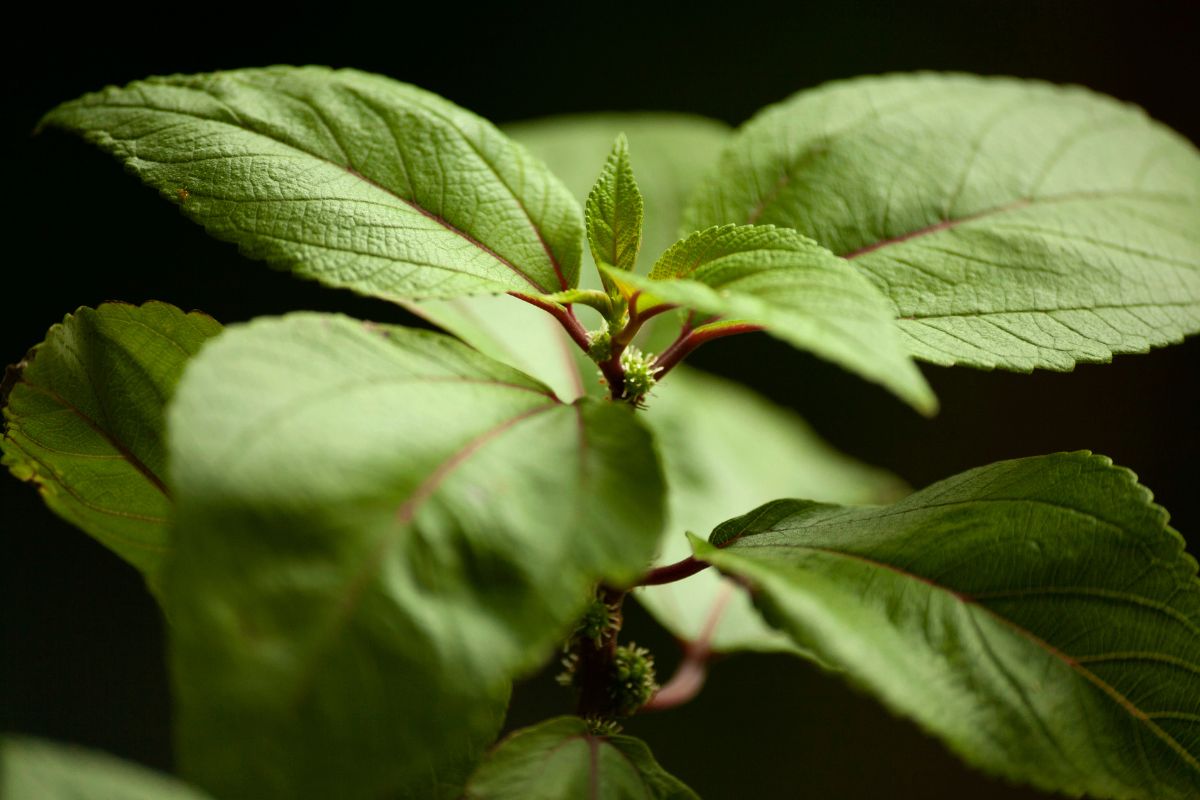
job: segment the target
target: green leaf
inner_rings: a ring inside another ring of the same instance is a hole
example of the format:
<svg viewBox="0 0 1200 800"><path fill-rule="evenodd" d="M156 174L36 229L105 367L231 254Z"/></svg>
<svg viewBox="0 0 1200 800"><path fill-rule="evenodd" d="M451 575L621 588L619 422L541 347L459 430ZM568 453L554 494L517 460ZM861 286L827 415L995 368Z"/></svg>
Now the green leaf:
<svg viewBox="0 0 1200 800"><path fill-rule="evenodd" d="M579 206L546 167L484 120L429 92L376 75L315 67L276 67L154 78L88 95L54 109L42 123L76 132L114 156L218 238L237 243L245 254L326 284L394 300L507 292L555 292L577 284L582 232Z"/></svg>
<svg viewBox="0 0 1200 800"><path fill-rule="evenodd" d="M185 313L165 303L151 302L140 307L110 302L95 309L81 308L48 331L45 341L31 349L23 361L8 371L2 391L4 416L3 462L15 476L36 485L49 508L83 530L153 580L168 546L171 500L165 482L164 408L189 358L222 327L212 319L199 313Z"/></svg>
<svg viewBox="0 0 1200 800"><path fill-rule="evenodd" d="M762 326L766 331L798 347L809 350L887 388L922 412L929 413L936 409L936 398L901 346L886 299L852 267L816 243L791 230L766 226L728 226L698 232L677 243L659 258L648 277L611 273L614 279L642 290L641 306L650 307L663 301L721 317L728 322L739 320Z"/></svg>
<svg viewBox="0 0 1200 800"><path fill-rule="evenodd" d="M505 739L491 753L472 778L466 790L465 800L555 800L587 797L596 800L624 800L628 798L647 798L651 800L698 800L698 796L684 784L664 771L641 740L623 735L603 736L590 732L586 722L576 717L559 717L516 732Z"/></svg>
<svg viewBox="0 0 1200 800"><path fill-rule="evenodd" d="M1106 798L1192 798L1200 794L1200 590L1196 561L1184 552L1182 536L1167 526L1167 516L1130 472L1086 452L1000 462L947 479L888 507L845 508L798 500L779 500L717 527L707 543L695 539L696 556L749 583L766 619L944 741L967 761L987 771L1052 791Z"/></svg>
<svg viewBox="0 0 1200 800"><path fill-rule="evenodd" d="M606 277L604 268L628 271L634 270L641 245L641 232L643 220L643 200L632 170L627 139L623 133L616 138L612 151L587 199L585 206L585 222L590 249L595 262L601 269L601 278L611 296L617 291Z"/></svg>
<svg viewBox="0 0 1200 800"><path fill-rule="evenodd" d="M142 767L107 755L68 745L57 744L26 737L6 737L0 740L0 796L8 800L203 800L208 796L173 779Z"/></svg>
<svg viewBox="0 0 1200 800"><path fill-rule="evenodd" d="M170 416L172 474L178 502L176 543L167 567L181 762L189 775L219 796L292 797L422 797L456 791L478 751L497 731L508 679L532 670L551 656L591 597L595 581L628 584L646 569L662 524L662 478L649 435L627 407L588 400L563 405L545 386L440 334L363 323L337 316L298 314L232 328L196 359L185 376Z"/></svg>
<svg viewBox="0 0 1200 800"><path fill-rule="evenodd" d="M580 202L585 202L594 183L597 169L610 153L614 138L623 133L638 158L638 185L644 198L643 251L656 258L682 235L681 218L686 200L718 155L729 136L729 128L722 123L704 117L667 113L623 113L619 114L594 114L554 117L507 125L504 131L546 162Z"/></svg>
<svg viewBox="0 0 1200 800"><path fill-rule="evenodd" d="M760 113L742 128L722 155L720 167L694 196L685 219L694 229L724 223L771 224L795 228L853 263L890 297L907 350L933 363L1028 371L1035 368L1069 370L1077 362L1108 362L1115 353L1143 352L1200 330L1200 156L1194 146L1135 107L1077 87L1059 87L1038 82L959 75L913 74L842 81L801 93Z"/></svg>
<svg viewBox="0 0 1200 800"><path fill-rule="evenodd" d="M674 563L692 553L684 532L710 530L716 522L780 496L807 496L829 502L862 503L890 500L905 493L897 478L843 456L820 439L799 417L737 383L681 366L654 389L653 406L644 417L660 446L668 485L668 517L661 544L660 564ZM713 651L797 649L788 637L766 626L745 595L711 569L675 583L638 589L635 596L674 636L691 643L705 638Z"/></svg>

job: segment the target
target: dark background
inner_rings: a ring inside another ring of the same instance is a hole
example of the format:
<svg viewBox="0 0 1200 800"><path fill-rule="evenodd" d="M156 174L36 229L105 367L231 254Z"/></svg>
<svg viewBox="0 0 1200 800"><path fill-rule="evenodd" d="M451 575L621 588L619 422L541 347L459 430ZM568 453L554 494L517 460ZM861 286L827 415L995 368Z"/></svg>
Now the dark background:
<svg viewBox="0 0 1200 800"><path fill-rule="evenodd" d="M99 153L63 135L28 136L42 111L84 92L154 74L285 63L323 63L373 70L427 87L498 122L561 112L615 109L674 109L740 122L765 103L832 78L915 68L964 70L1080 83L1137 103L1196 142L1200 136L1195 80L1200 74L1200 3L1033 2L793 3L777 9L743 2L679 10L574 4L482 11L445 3L368 11L333 2L320 12L281 7L268 21L247 7L164 5L126 15L26 11L5 21L5 254L0 361L15 361L62 315L80 305L156 298L208 311L225 323L299 308L334 309L377 320L407 321L395 307L302 282L239 258L232 246L214 242ZM924 368L945 409L934 420L922 420L879 389L762 336L719 342L698 353L695 363L745 381L800 412L831 441L856 456L890 468L916 486L1001 458L1087 447L1137 471L1195 546L1200 540L1200 500L1191 463L1200 443L1195 415L1200 340L1063 374L1024 375ZM135 572L45 510L31 487L0 479L0 727L96 746L159 767L170 767L169 700L161 653L163 631L155 608ZM892 718L871 700L791 658L741 655L715 665L709 688L688 707L631 721L628 731L646 739L663 764L709 798L823 797L1017 798L1039 796L971 773L908 722ZM569 699L544 676L519 689L514 723L569 711ZM632 609L631 636L669 655L671 645L644 614Z"/></svg>

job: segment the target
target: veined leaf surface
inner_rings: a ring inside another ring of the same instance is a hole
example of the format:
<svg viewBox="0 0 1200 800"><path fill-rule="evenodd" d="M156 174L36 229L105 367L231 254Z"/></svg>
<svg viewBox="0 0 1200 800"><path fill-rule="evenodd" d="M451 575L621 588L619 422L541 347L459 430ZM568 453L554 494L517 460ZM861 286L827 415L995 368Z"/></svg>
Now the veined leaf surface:
<svg viewBox="0 0 1200 800"><path fill-rule="evenodd" d="M42 124L78 133L113 155L216 237L237 243L245 254L324 283L394 300L519 292L554 292L574 286L578 279L582 230L581 209L543 164L485 120L429 92L378 75L317 67L273 67L153 78L88 95L52 110Z"/></svg>
<svg viewBox="0 0 1200 800"><path fill-rule="evenodd" d="M1109 361L1114 353L1143 352L1200 330L1200 155L1192 144L1134 107L1082 89L1024 80L918 73L841 81L799 94L758 114L739 131L722 155L720 166L695 194L685 218L693 229L730 222L790 226L852 262L890 297L908 351L933 363L1028 371L1035 368L1069 370L1077 362Z"/></svg>
<svg viewBox="0 0 1200 800"><path fill-rule="evenodd" d="M1167 526L1167 516L1130 472L1097 455L1073 453L1001 462L959 474L889 506L846 508L799 500L779 500L719 526L707 541L693 540L698 557L749 583L764 617L795 640L943 740L967 761L987 771L1053 791L1104 798L1194 798L1200 791L1200 590L1196 561L1183 550L1183 538Z"/></svg>
<svg viewBox="0 0 1200 800"><path fill-rule="evenodd" d="M590 249L596 266L633 272L641 248L644 202L632 169L627 138L623 134L618 136L611 152L585 203L585 225ZM601 271L601 278L610 294L614 291Z"/></svg>
<svg viewBox="0 0 1200 800"><path fill-rule="evenodd" d="M582 611L596 582L629 583L646 569L661 529L663 485L650 438L628 407L588 400L564 405L543 385L440 334L372 325L336 316L298 314L232 328L196 359L186 374L170 416L172 478L178 501L176 541L167 569L181 762L187 774L219 796L314 797L440 796L458 791L473 760L497 732L509 679L547 660Z"/></svg>
<svg viewBox="0 0 1200 800"><path fill-rule="evenodd" d="M48 506L61 517L79 527L153 580L168 547L171 501L166 482L165 407L188 360L222 328L215 320L200 313L186 313L165 303L153 302L140 306L112 303L78 310L50 329L45 339L6 375L2 401L6 426L3 441L4 463L15 476L36 484Z"/></svg>

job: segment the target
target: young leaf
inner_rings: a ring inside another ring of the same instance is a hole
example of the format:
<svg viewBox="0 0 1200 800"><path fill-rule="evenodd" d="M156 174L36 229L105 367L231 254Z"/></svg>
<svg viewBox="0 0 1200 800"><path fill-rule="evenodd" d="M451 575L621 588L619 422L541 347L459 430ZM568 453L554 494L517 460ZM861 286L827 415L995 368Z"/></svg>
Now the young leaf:
<svg viewBox="0 0 1200 800"><path fill-rule="evenodd" d="M505 739L492 751L468 784L464 800L554 800L585 797L597 800L624 800L628 798L645 798L649 800L698 800L698 796L684 784L664 771L641 740L623 735L604 736L591 732L587 722L576 717L559 717L516 732Z"/></svg>
<svg viewBox="0 0 1200 800"><path fill-rule="evenodd" d="M626 584L646 569L662 524L662 479L650 438L630 409L606 402L560 403L545 386L440 334L373 325L335 316L298 314L230 329L188 368L170 415L170 454L178 506L175 545L167 565L167 607L172 619L171 659L177 694L181 762L187 774L220 796L354 797L423 796L460 785L473 754L496 733L508 679L547 660L588 602L597 580Z"/></svg>
<svg viewBox="0 0 1200 800"><path fill-rule="evenodd" d="M1200 793L1200 592L1196 561L1183 551L1183 541L1132 474L1102 457L1078 452L1003 462L962 473L887 507L845 508L797 500L776 501L718 527L707 542L694 540L697 556L750 584L757 605L771 623L938 736L967 761L983 769L1051 791L1102 798L1191 798Z"/></svg>
<svg viewBox="0 0 1200 800"><path fill-rule="evenodd" d="M222 328L214 319L198 313L186 313L165 303L151 302L139 307L116 303L78 310L48 331L45 341L31 349L23 361L8 371L0 397L4 412L3 462L16 477L36 484L47 505L58 515L87 532L153 581L168 545L171 500L165 481L164 408L189 358Z"/></svg>
<svg viewBox="0 0 1200 800"><path fill-rule="evenodd" d="M610 153L614 138L623 133L638 158L638 185L644 200L642 251L656 258L682 235L681 218L686 200L709 167L715 164L721 148L729 138L729 128L721 122L697 116L667 113L625 113L621 114L594 114L554 117L509 125L503 130L545 162L582 203L586 200L596 178L596 170Z"/></svg>
<svg viewBox="0 0 1200 800"><path fill-rule="evenodd" d="M829 502L854 503L879 502L901 496L905 490L897 478L843 456L820 439L800 418L741 385L681 365L654 389L653 408L644 418L660 445L668 487L668 515L658 564L674 563L692 553L684 532L710 529L716 521L781 496L806 496ZM796 650L788 637L764 625L745 595L711 569L678 582L638 589L635 596L675 636L690 643L705 639L712 651L753 650Z"/></svg>
<svg viewBox="0 0 1200 800"><path fill-rule="evenodd" d="M642 308L664 302L727 318L763 326L767 332L881 384L918 409L929 414L936 408L936 400L920 373L904 351L896 333L887 300L853 268L816 243L790 230L765 226L728 226L698 232L677 243L659 258L648 277L610 273L613 278L642 291Z"/></svg>
<svg viewBox="0 0 1200 800"><path fill-rule="evenodd" d="M6 737L0 740L0 796L8 800L174 800L205 800L208 796L169 777L108 755L72 746L52 743L25 737Z"/></svg>
<svg viewBox="0 0 1200 800"><path fill-rule="evenodd" d="M618 137L598 179L587 199L585 206L585 222L590 249L596 265L601 268L601 278L610 296L617 292L604 272L605 268L630 272L634 270L641 245L641 232L643 217L643 199L633 174L626 137L622 134Z"/></svg>
<svg viewBox="0 0 1200 800"><path fill-rule="evenodd" d="M187 76L158 77L89 95L51 110L42 123L77 133L114 155L217 238L237 243L245 254L324 283L394 300L505 292L550 293L576 285L582 234L579 206L546 167L484 120L431 93L374 74L314 67L272 67Z"/></svg>
<svg viewBox="0 0 1200 800"><path fill-rule="evenodd" d="M725 223L772 224L795 228L851 262L890 297L908 351L935 363L1028 371L1034 368L1069 370L1077 362L1109 361L1114 353L1144 352L1200 330L1200 158L1192 144L1133 107L1083 89L1002 78L917 73L843 81L802 93L762 112L743 127L723 154L719 168L694 196L685 219L692 229Z"/></svg>

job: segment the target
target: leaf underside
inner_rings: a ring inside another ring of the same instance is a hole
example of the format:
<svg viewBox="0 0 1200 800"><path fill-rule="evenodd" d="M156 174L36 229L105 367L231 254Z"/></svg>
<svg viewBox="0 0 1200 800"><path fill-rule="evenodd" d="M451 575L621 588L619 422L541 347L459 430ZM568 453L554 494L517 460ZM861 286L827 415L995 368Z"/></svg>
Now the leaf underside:
<svg viewBox="0 0 1200 800"><path fill-rule="evenodd" d="M913 74L841 81L799 94L760 113L737 133L711 177L694 195L685 218L691 229L726 223L771 224L794 228L849 260L890 297L908 351L933 363L1027 371L1036 368L1070 370L1076 362L1108 361L1116 353L1144 352L1200 330L1200 156L1190 143L1137 108L1082 89L1029 81L961 75Z"/></svg>
<svg viewBox="0 0 1200 800"><path fill-rule="evenodd" d="M472 778L466 790L465 800L555 800L586 797L595 800L625 800L630 797L649 800L697 800L697 795L661 768L643 741L627 736L602 736L590 733L586 721L575 717L559 717L516 732L499 743Z"/></svg>
<svg viewBox="0 0 1200 800"><path fill-rule="evenodd" d="M236 243L246 255L324 283L395 301L517 291L537 294L570 288L578 281L582 228L580 207L545 166L483 119L431 93L377 75L316 67L276 67L154 78L104 90L61 105L46 116L41 125L74 131L113 155L215 237Z"/></svg>
<svg viewBox="0 0 1200 800"><path fill-rule="evenodd" d="M45 341L35 347L6 377L3 401L5 428L3 441L4 463L15 476L36 484L48 506L58 515L85 531L153 580L168 547L171 500L165 481L166 466L164 408L189 358L208 340L218 334L222 326L202 313L186 313L165 303L152 302L141 306L111 303L95 309L81 308L48 331Z"/></svg>
<svg viewBox="0 0 1200 800"><path fill-rule="evenodd" d="M1191 798L1200 793L1200 588L1195 560L1183 551L1183 540L1131 473L1096 455L1073 453L1002 462L963 473L887 506L846 508L796 500L777 501L717 527L708 543L694 539L697 556L750 583L758 606L768 620L901 713L912 717L974 766L1048 790L1108 798Z"/></svg>
<svg viewBox="0 0 1200 800"><path fill-rule="evenodd" d="M170 416L172 477L178 500L177 543L166 568L182 763L188 775L217 794L316 797L438 796L458 790L472 761L495 735L506 699L508 681L546 661L582 611L596 582L628 583L646 568L662 526L662 481L649 436L626 407L587 400L563 405L545 386L440 334L373 325L335 316L298 314L230 329L189 368Z"/></svg>

